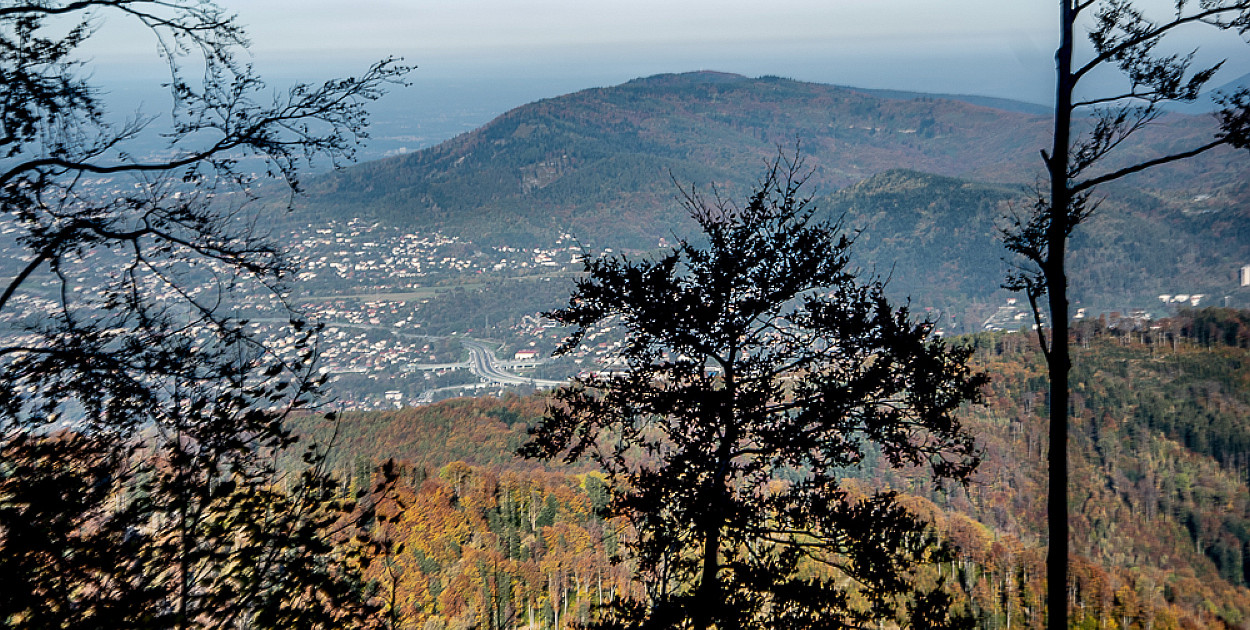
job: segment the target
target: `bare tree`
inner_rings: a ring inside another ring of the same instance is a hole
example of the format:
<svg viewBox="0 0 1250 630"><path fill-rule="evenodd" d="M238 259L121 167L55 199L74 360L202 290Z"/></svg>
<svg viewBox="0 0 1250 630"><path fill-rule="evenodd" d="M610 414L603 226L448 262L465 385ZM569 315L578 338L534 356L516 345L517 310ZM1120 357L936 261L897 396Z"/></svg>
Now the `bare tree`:
<svg viewBox="0 0 1250 630"><path fill-rule="evenodd" d="M1026 293L1033 312L1051 379L1048 523L1049 527L1048 584L1049 628L1067 626L1068 498L1068 377L1071 366L1069 347L1069 302L1065 259L1068 241L1075 228L1092 213L1098 202L1091 196L1095 187L1154 167L1189 158L1224 145L1239 148L1250 147L1250 89L1218 95L1217 131L1209 141L1174 152L1109 168L1107 158L1116 154L1126 139L1166 114L1165 103L1196 101L1223 64L1195 65L1195 53L1165 53L1178 34L1190 28L1230 31L1244 37L1250 30L1250 3L1243 0L1176 0L1151 13L1126 0L1061 0L1060 44L1056 54L1056 89L1053 146L1042 153L1050 185L1040 190L1031 216L1014 219L1005 232L1006 249L1024 257L1030 264L1010 276L1005 287ZM1096 76L1103 70L1117 70L1125 80L1125 87L1097 94ZM1076 30L1088 23L1089 52L1077 52ZM1048 338L1043 326L1043 310L1048 311L1051 333Z"/></svg>
<svg viewBox="0 0 1250 630"><path fill-rule="evenodd" d="M0 485L0 621L19 627L324 627L366 623L369 609L349 562L355 551L334 545L334 532L354 527L342 517L336 483L321 470L319 453L310 450L304 477L282 481L274 456L295 444L283 421L318 395L314 331L291 313L288 342L274 346L248 336L237 311L242 298L263 296L288 315L281 297L290 263L256 228L252 185L274 176L297 192L300 170L320 155L336 164L351 158L367 124L364 106L408 70L393 60L383 60L356 77L272 91L236 56L248 43L236 18L207 0L29 0L0 4L0 223L8 250L21 252L0 269ZM117 119L78 51L96 32L128 19L150 32L168 69L168 114ZM153 138L165 140L161 151L145 150Z"/></svg>

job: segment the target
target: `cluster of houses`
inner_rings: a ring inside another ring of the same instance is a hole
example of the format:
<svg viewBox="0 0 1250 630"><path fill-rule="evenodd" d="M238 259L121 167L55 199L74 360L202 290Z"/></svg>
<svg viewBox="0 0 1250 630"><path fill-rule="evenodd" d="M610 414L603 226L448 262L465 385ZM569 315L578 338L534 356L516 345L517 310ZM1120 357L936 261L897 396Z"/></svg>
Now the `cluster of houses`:
<svg viewBox="0 0 1250 630"><path fill-rule="evenodd" d="M398 373L420 371L435 374L468 369L460 356L434 350L434 339L425 335L421 311L436 290L488 274L532 274L536 272L580 270L584 252L570 234L560 235L554 246L534 248L503 246L487 248L436 233L407 232L370 221L355 219L342 223L306 226L291 237L289 251L297 268L298 309L310 320L324 323L327 327L320 340L320 370L330 374L360 374L377 381L379 390L356 399L340 397L338 402L348 408L391 406L405 398L395 389L381 389ZM563 335L554 324L534 314L514 326L507 345L515 350L509 367L531 367L544 361ZM279 322L263 319L252 326L259 335L277 336Z"/></svg>
<svg viewBox="0 0 1250 630"><path fill-rule="evenodd" d="M490 272L517 272L532 273L537 270L581 269L582 249L569 234L561 235L551 248L521 248L508 246L480 247L466 241L434 232L411 232L356 218L343 223L333 222L323 225L306 225L292 242L289 251L299 271L297 278L310 293L353 290L358 293L373 293L381 290L399 291L430 286L446 280L455 280Z"/></svg>
<svg viewBox="0 0 1250 630"><path fill-rule="evenodd" d="M421 310L436 289L476 278L580 271L586 251L571 235L563 234L550 247L485 247L434 232L422 233L402 230L372 221L354 219L344 222L303 226L290 235L288 251L297 270L295 303L306 318L327 325L319 343L320 369L327 374L368 374L380 381L376 399L391 405L404 398L384 385L393 374L436 366L446 370L458 369L462 359L423 334ZM524 317L513 326L505 343L511 368L523 369L542 363L568 332L536 314ZM618 351L622 341L609 325L591 330L567 355L570 371L607 372L621 369ZM243 292L233 307L251 320L251 332L270 340L276 351L287 352L281 331L286 321L269 292L258 290ZM1015 330L1035 327L1031 311L1012 297L984 321L982 330ZM18 294L11 300L7 315L10 321L43 317L54 304L33 294ZM1199 306L1205 294L1160 294L1159 299L1166 306ZM220 288L208 284L191 286L190 298L207 298ZM71 278L76 292L92 291L92 278ZM1241 284L1250 284L1250 265L1239 272ZM83 261L89 265L94 252L85 252ZM1074 318L1085 318L1084 309L1079 309ZM342 400L348 406L367 401ZM171 303L181 297L170 292ZM108 268L107 260L96 266Z"/></svg>

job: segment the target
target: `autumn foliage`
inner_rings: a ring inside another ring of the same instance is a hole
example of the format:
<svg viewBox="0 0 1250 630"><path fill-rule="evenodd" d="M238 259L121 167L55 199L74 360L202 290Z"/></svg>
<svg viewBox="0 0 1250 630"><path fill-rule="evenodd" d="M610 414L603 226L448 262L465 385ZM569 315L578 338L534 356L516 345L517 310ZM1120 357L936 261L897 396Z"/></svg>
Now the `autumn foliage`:
<svg viewBox="0 0 1250 630"><path fill-rule="evenodd" d="M373 563L369 576L378 585L388 619L394 627L469 628L561 627L590 620L593 608L637 588L624 565L612 562L621 524L600 517L607 495L602 478L593 474L577 475L536 471L499 471L476 467L457 461L434 471L411 469L402 471L392 493L376 507L381 517L374 533L391 544L391 552Z"/></svg>
<svg viewBox="0 0 1250 630"><path fill-rule="evenodd" d="M1250 620L1250 573L1247 568L1250 497L1244 428L1250 407L1250 350L1198 342L1187 319L1142 332L1085 326L1074 348L1076 364L1073 392L1073 495L1081 508L1073 512L1073 586L1069 593L1074 627L1116 629L1241 628ZM373 463L395 452L424 463L402 470L396 502L377 506L380 513L398 515L399 521L375 526L395 546L369 567L397 627L561 627L593 619L595 605L634 592L628 565L612 564L626 530L597 516L608 497L601 479L584 471L544 468L511 457L511 446L489 455L486 436L509 436L507 443L523 440L524 428L542 415L543 397L449 401L419 409L346 417L342 429L344 474L352 473L356 456ZM926 567L916 575L922 586L944 580L957 602L983 628L1043 628L1045 621L1045 453L1046 382L1043 360L1029 335L999 334L972 337L974 365L992 375L984 406L965 415L964 422L983 444L983 463L968 489L936 491L928 477L871 464L842 481L848 491L865 495L884 488L901 492L904 505L930 522L941 537L961 548L954 560ZM477 451L440 455L442 446L481 443ZM381 436L400 436L404 449L392 448Z"/></svg>

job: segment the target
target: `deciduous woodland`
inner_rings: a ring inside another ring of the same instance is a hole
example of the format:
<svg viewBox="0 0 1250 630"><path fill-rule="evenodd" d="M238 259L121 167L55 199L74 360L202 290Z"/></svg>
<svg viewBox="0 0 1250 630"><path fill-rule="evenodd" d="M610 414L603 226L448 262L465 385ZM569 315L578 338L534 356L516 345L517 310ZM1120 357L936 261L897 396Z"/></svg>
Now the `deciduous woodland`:
<svg viewBox="0 0 1250 630"><path fill-rule="evenodd" d="M1097 321L1078 327L1073 398L1073 495L1083 508L1073 514L1073 586L1070 597L1074 628L1238 628L1250 618L1250 469L1243 423L1250 406L1250 361L1245 314L1213 308L1159 330L1134 332L1100 327ZM615 596L637 593L627 564L612 564L629 529L598 515L608 499L602 477L588 469L536 464L510 455L525 439L525 428L539 423L547 403L544 398L509 396L502 399L458 399L427 407L346 416L339 428L337 469L359 487L369 484L371 464L394 455L401 464L398 502L410 506L397 522L378 526L379 533L406 546L374 562L369 573L388 595L389 614L403 627L510 627L534 623L546 627L591 620L593 606ZM939 535L960 548L955 559L924 569L921 580L944 578L959 610L968 612L982 628L1044 628L1046 367L1031 334L1001 333L970 337L974 365L992 375L985 406L968 412L963 422L978 435L986 457L969 487L938 492L924 476L891 470L878 460L844 483L862 494L886 487L903 492L907 506L928 518ZM311 417L302 429L315 433L333 429Z"/></svg>

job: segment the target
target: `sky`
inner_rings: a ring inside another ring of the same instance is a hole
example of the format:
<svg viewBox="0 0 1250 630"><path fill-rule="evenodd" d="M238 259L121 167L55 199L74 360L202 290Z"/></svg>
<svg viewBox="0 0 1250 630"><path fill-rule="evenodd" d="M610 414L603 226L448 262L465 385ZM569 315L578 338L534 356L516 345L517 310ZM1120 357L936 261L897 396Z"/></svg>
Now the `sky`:
<svg viewBox="0 0 1250 630"><path fill-rule="evenodd" d="M655 73L710 69L754 75L769 74L870 87L887 87L924 90L996 91L1005 96L1028 84L1024 77L1044 75L1049 69L1051 16L1044 3L1003 0L895 0L891 2L836 0L709 1L705 0L405 0L303 0L294 14L286 1L227 1L252 32L256 53L295 60L301 55L322 56L337 53L344 58L398 54L421 67L420 75L435 77L580 77L617 82Z"/></svg>
<svg viewBox="0 0 1250 630"><path fill-rule="evenodd" d="M1057 3L1040 0L718 0L218 0L222 6L237 13L252 39L251 60L264 75L308 80L358 71L372 60L394 54L417 66L412 83L453 79L472 81L529 81L554 96L563 91L616 84L639 76L707 69L757 76L765 74L858 87L997 96L1047 104L1053 95L1053 53L1056 43ZM107 71L153 55L149 37L120 28L102 28L94 45L95 60ZM1206 56L1233 56L1225 81L1250 71L1250 49L1235 38L1213 38L1206 34L1190 42ZM1169 0L1139 0L1139 5L1167 4Z"/></svg>

